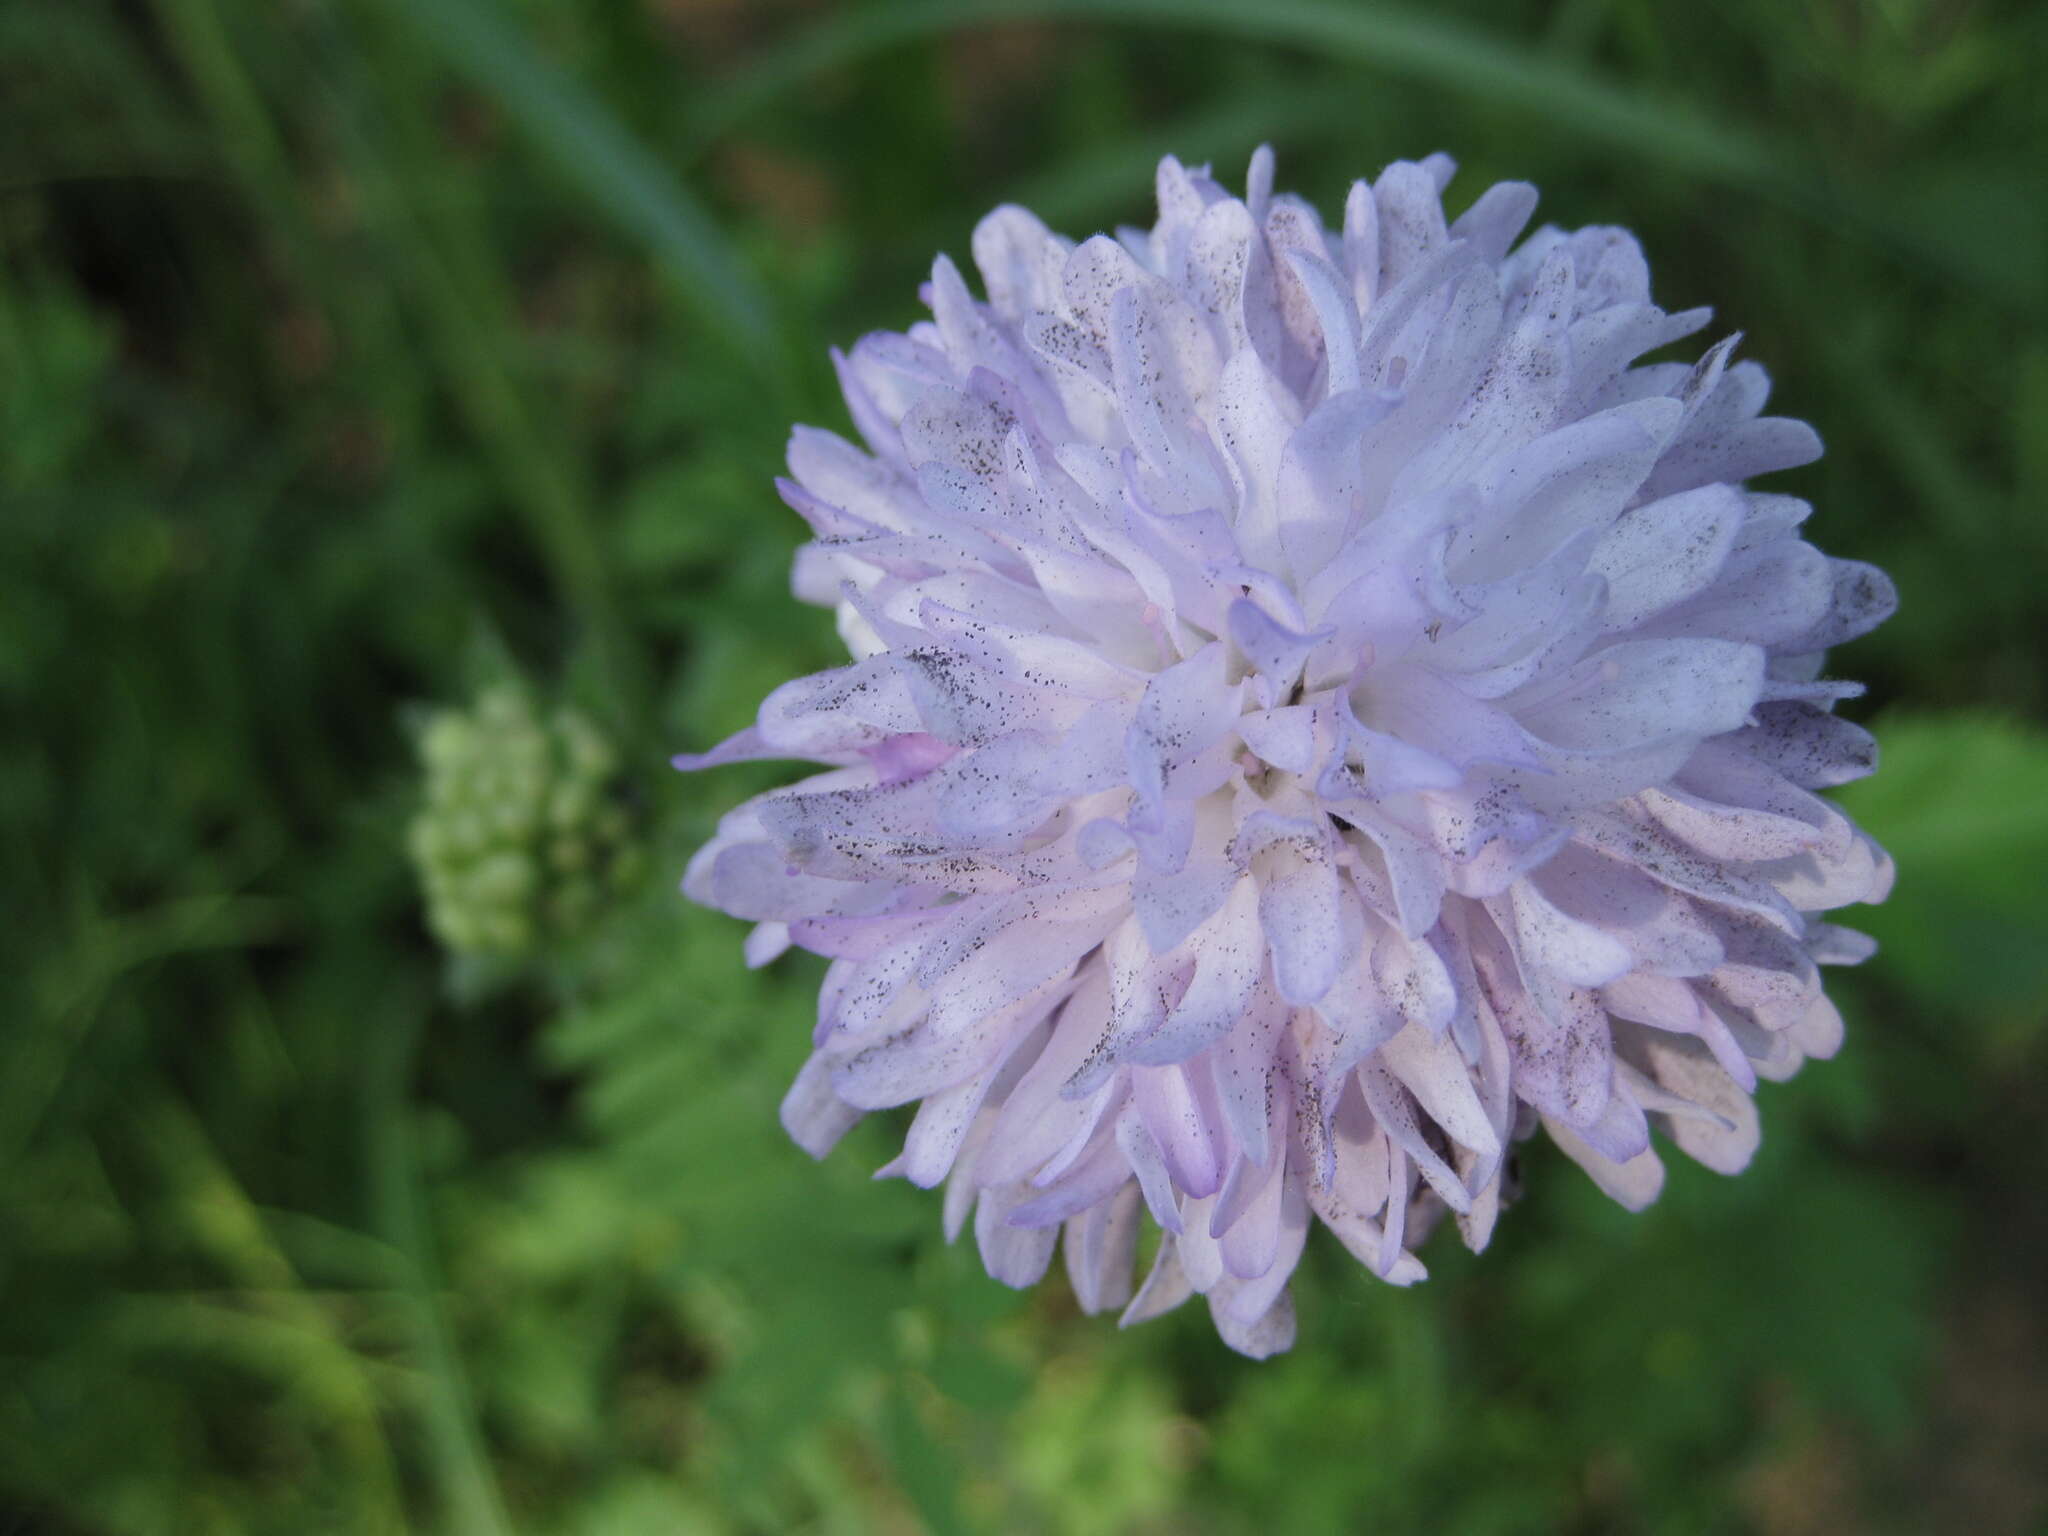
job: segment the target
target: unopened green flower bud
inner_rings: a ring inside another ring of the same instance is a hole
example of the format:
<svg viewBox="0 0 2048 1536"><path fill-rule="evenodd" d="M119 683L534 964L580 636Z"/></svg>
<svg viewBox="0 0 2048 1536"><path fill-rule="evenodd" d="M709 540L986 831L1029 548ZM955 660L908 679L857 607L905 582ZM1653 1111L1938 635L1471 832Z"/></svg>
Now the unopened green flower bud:
<svg viewBox="0 0 2048 1536"><path fill-rule="evenodd" d="M514 683L489 688L469 711L441 710L419 736L425 783L422 807L408 831L407 849L419 873L431 931L453 951L519 957L544 938L567 936L588 923L604 899L645 867L638 849L629 846L632 823L615 794L616 751L590 720L567 708L542 717L528 691Z"/></svg>

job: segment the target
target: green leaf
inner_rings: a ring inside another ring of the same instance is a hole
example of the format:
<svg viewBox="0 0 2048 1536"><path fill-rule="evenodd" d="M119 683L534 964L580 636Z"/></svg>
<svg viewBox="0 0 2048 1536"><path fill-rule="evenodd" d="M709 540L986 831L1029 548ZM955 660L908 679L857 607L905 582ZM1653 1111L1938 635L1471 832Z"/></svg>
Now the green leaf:
<svg viewBox="0 0 2048 1536"><path fill-rule="evenodd" d="M1896 890L1886 905L1855 912L1848 920L1876 935L1884 949L1872 965L1910 990L1923 1009L1995 1029L2036 1030L2048 1005L2048 950L2039 942L2040 896L2048 853L2048 734L2031 724L1979 715L1884 716L1874 727L1882 752L1880 772L1840 792L1840 803L1891 852L1899 868Z"/></svg>

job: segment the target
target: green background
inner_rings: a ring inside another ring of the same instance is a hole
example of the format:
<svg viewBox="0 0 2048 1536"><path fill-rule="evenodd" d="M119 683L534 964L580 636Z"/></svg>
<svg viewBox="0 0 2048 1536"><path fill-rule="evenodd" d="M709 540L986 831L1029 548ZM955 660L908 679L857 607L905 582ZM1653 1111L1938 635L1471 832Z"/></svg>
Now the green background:
<svg viewBox="0 0 2048 1536"><path fill-rule="evenodd" d="M2022 0L1507 0L1387 9L1316 0L1153 0L829 9L795 0L0 0L0 837L8 902L0 958L0 1533L1425 1532L2032 1531L2048 1513L2048 1334L2044 1334L2048 783L2040 593L2048 562L2048 9ZM1837 987L1851 1026L1844 1055L1763 1094L1765 1149L1737 1181L1681 1163L1653 1211L1627 1217L1547 1150L1483 1259L1437 1240L1417 1291L1382 1287L1318 1236L1296 1282L1304 1333L1293 1355L1255 1366L1221 1348L1199 1306L1130 1334L1076 1313L1063 1281L1011 1294L938 1239L936 1199L867 1178L901 1125L870 1124L821 1167L782 1139L774 1106L806 1043L814 963L742 969L739 925L684 904L673 880L719 809L776 777L758 767L681 780L664 760L736 729L775 681L834 661L830 621L785 591L798 525L769 488L791 420L844 427L824 348L916 317L915 284L1000 199L1023 201L1072 234L1148 218L1152 160L1169 148L1236 181L1258 140L1333 217L1348 178L1441 148L1462 160L1453 208L1499 177L1537 181L1548 219L1636 228L1668 308L1711 302L1831 451L1775 485L1813 499L1817 541L1896 574L1901 616L1844 654L1887 766L1843 796L1899 856L1898 895L1855 921L1887 947ZM420 801L419 719L517 673L612 741L645 865L590 925L508 962L452 964L427 935L405 830Z"/></svg>

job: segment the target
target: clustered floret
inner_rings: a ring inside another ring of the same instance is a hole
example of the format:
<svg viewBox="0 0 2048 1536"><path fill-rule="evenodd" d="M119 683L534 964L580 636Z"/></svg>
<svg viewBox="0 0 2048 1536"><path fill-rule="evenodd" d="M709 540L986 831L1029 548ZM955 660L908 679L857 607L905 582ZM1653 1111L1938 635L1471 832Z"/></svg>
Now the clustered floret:
<svg viewBox="0 0 2048 1536"><path fill-rule="evenodd" d="M426 771L426 799L409 830L409 847L425 888L429 928L454 953L509 959L526 954L544 939L570 936L589 920L608 890L630 878L639 857L626 813L615 794L618 763L610 741L581 713L563 708L544 721L525 687L508 682L488 689L471 710L438 710L421 729L420 752Z"/></svg>
<svg viewBox="0 0 2048 1536"><path fill-rule="evenodd" d="M1263 1356L1293 1339L1288 1283L1314 1216L1374 1273L1402 1285L1424 1276L1413 1247L1447 1209L1475 1249L1493 1230L1511 1145L1539 1128L1629 1208L1654 1200L1664 1176L1650 1128L1712 1169L1740 1171L1759 1138L1751 1091L1841 1042L1817 966L1862 960L1871 944L1819 914L1887 891L1885 854L1817 791L1873 769L1871 737L1831 712L1856 687L1822 678L1822 653L1887 616L1894 592L1874 567L1827 558L1800 536L1808 505L1743 483L1819 455L1805 423L1763 415L1767 376L1722 339L1695 362L1636 363L1708 322L1655 306L1637 242L1620 228L1522 231L1537 198L1526 184L1495 185L1446 223L1447 158L1398 163L1351 189L1339 230L1272 184L1263 150L1242 199L1169 157L1159 168L1157 224L1072 245L1019 207L998 208L973 233L985 301L942 255L923 294L933 318L834 356L861 446L798 427L780 492L814 531L794 569L798 595L834 607L853 662L777 688L746 732L684 767L766 757L812 760L825 771L734 810L688 869L689 895L756 924L747 955L759 965L792 943L829 957L811 1057L782 1108L791 1135L819 1156L868 1110L918 1105L891 1173L945 1190L948 1234L972 1220L989 1273L1014 1286L1035 1282L1060 1243L1080 1304L1142 1320L1201 1292L1230 1345ZM1148 1278L1132 1293L1141 1212L1164 1230Z"/></svg>

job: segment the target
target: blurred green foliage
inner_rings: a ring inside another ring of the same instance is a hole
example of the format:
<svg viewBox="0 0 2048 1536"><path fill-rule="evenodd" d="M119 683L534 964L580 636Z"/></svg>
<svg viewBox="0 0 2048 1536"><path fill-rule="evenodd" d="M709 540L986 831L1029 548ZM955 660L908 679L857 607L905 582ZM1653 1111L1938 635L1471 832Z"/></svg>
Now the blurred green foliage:
<svg viewBox="0 0 2048 1536"><path fill-rule="evenodd" d="M0 18L0 838L11 901L0 950L13 998L0 1039L0 1532L105 1533L1389 1532L2035 1530L2048 1507L2042 1104L2048 1085L2048 738L2039 585L2048 564L2047 10L2020 0L1503 0L1400 9L1317 0L1035 0L826 9L803 0L7 0ZM1783 485L1816 501L1819 540L1896 573L1905 610L1842 663L1866 678L1888 768L1844 798L1900 856L1899 894L1862 920L1888 947L1844 992L1850 1048L1765 1098L1766 1150L1739 1181L1680 1166L1655 1210L1628 1218L1552 1156L1483 1260L1437 1242L1428 1286L1394 1292L1316 1242L1300 1279L1303 1343L1262 1367L1228 1356L1196 1314L1121 1335L1049 1285L1019 1297L937 1240L935 1201L866 1174L889 1154L879 1123L816 1168L782 1138L773 1109L805 1043L815 967L741 968L738 926L680 903L672 879L717 812L774 770L679 781L663 760L735 729L772 684L835 659L829 620L786 599L796 527L767 489L790 420L842 424L823 347L910 318L923 265L1007 197L1076 232L1144 217L1157 153L1238 165L1266 137L1291 183L1333 207L1348 177L1441 147L1466 163L1453 200L1504 176L1536 180L1554 220L1636 227L1672 308L1712 300L1832 451ZM646 857L584 923L540 924L525 963L463 986L429 938L405 843L424 796L407 721L478 697L480 643L611 744Z"/></svg>

